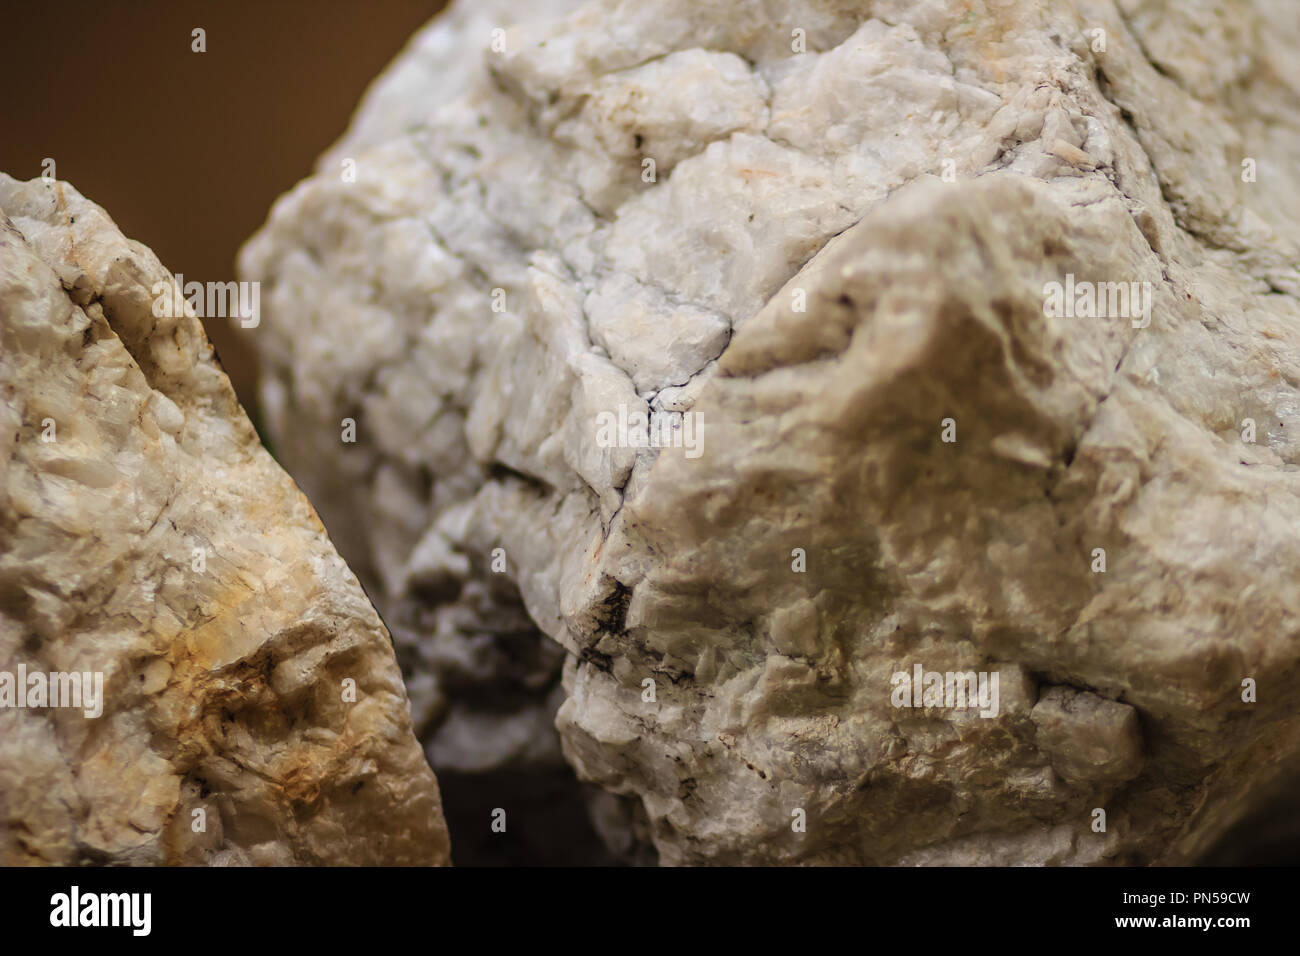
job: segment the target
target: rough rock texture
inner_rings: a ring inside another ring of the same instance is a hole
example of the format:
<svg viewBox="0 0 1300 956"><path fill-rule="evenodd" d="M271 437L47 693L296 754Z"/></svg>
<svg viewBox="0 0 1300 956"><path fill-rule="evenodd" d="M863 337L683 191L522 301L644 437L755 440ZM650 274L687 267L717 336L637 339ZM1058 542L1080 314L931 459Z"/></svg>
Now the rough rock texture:
<svg viewBox="0 0 1300 956"><path fill-rule="evenodd" d="M563 700L555 717L568 763L611 795L593 807L600 832L626 848L650 839L663 862L980 863L1188 862L1200 857L1300 755L1300 167L1300 24L1283 0L874 0L597 0L587 3L460 3L422 33L368 95L352 128L243 251L244 274L265 282L260 347L271 431L395 629L421 733L434 764L472 771L551 761L548 677L564 649ZM998 716L949 707L895 708L891 676L917 667L1000 675ZM702 453L602 445L597 421L622 406L701 428ZM1150 322L1109 301L1100 318L1048 308L1050 282L1145 287ZM340 441L342 419L357 420L357 442Z"/></svg>
<svg viewBox="0 0 1300 956"><path fill-rule="evenodd" d="M175 318L155 316L154 284L174 281L148 248L124 238L104 212L63 182L19 182L0 176L0 671L102 673L102 714L74 708L19 709L11 692L0 711L0 864L431 864L448 862L449 846L436 782L418 746L389 635L303 495L263 449L191 310Z"/></svg>

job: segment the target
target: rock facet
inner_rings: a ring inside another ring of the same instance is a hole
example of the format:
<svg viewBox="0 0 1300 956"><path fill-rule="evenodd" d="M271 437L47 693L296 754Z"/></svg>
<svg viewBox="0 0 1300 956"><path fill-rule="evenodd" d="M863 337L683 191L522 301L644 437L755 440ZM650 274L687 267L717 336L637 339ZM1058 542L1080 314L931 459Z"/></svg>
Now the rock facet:
<svg viewBox="0 0 1300 956"><path fill-rule="evenodd" d="M494 766L547 758L553 672L541 665L522 675L489 653L472 676L460 660L522 634L520 608L565 659L557 723L567 763L620 800L597 802L598 827L615 843L649 839L666 863L1066 863L1191 861L1252 807L1253 783L1300 758L1300 545L1300 269L1299 27L1284 2L795 2L663 0L595 3L459 4L423 32L370 92L350 130L243 251L244 274L267 283L266 321L251 337L263 356L271 430L395 629L427 746L454 732L465 754L514 723ZM890 675L922 671L1000 677L996 716L940 704L894 706ZM702 451L600 439L600 423L620 414L684 436L684 414L702 429ZM359 440L340 444L337 422L354 414ZM473 686L495 687L490 717Z"/></svg>
<svg viewBox="0 0 1300 956"><path fill-rule="evenodd" d="M63 182L21 182L0 174L0 671L0 862L7 864L442 864L450 861L438 787L413 735L408 704L387 631L301 493L261 445L191 309L171 315L154 306L175 281L146 247L124 238L104 212ZM4 697L4 677L13 674L83 676L96 706L57 706L53 696Z"/></svg>

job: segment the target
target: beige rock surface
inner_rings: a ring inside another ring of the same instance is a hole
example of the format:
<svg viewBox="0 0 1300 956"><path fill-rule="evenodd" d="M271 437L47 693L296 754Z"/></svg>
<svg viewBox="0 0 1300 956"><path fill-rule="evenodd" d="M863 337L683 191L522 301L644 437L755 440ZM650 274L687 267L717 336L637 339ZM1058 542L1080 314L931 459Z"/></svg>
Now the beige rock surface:
<svg viewBox="0 0 1300 956"><path fill-rule="evenodd" d="M173 318L155 315L155 285L174 281L147 247L124 238L104 212L65 183L0 179L0 671L103 675L98 706L26 708L0 697L0 864L444 864L450 858L438 787L413 735L408 704L387 632L302 494L263 449L191 311Z"/></svg>
<svg viewBox="0 0 1300 956"><path fill-rule="evenodd" d="M752 0L460 4L420 35L369 94L348 134L276 208L241 260L246 277L265 282L264 324L249 335L264 359L271 431L396 631L422 736L433 761L548 759L546 668L530 674L538 690L481 715L476 688L500 686L510 668L487 652L520 633L517 600L566 661L557 725L569 765L619 799L597 801L598 826L615 841L650 840L664 863L1181 863L1195 860L1300 759L1300 67L1300 26L1287 2L1136 0L807 0L781 4ZM945 706L895 707L892 679L914 669L1000 676L996 716ZM682 428L688 411L702 430L702 454L601 443L598 422L621 407ZM1102 290L1102 313L1050 308L1051 283ZM356 418L358 442L339 442L341 419Z"/></svg>

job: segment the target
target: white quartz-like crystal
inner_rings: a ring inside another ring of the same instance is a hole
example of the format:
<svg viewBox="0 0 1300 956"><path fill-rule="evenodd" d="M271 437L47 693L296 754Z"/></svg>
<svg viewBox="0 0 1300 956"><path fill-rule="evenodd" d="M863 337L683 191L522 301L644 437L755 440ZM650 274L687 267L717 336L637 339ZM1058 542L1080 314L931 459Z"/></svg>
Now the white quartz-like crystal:
<svg viewBox="0 0 1300 956"><path fill-rule="evenodd" d="M1300 457L1300 25L1284 1L919 0L596 0L586 3L460 3L420 34L369 94L352 127L243 251L243 275L264 282L264 323L249 335L264 360L271 434L395 630L419 726L435 764L475 772L554 761L549 722L559 648L565 661L558 727L567 763L622 801L596 800L597 827L616 842L648 837L667 863L1186 862L1252 807L1253 784L1298 758ZM891 675L923 670L1000 675L998 716L891 703ZM601 442L597 423L617 413L697 415L703 454ZM1103 308L1051 309L1051 283L1102 290ZM342 419L357 420L357 442L340 441Z"/></svg>

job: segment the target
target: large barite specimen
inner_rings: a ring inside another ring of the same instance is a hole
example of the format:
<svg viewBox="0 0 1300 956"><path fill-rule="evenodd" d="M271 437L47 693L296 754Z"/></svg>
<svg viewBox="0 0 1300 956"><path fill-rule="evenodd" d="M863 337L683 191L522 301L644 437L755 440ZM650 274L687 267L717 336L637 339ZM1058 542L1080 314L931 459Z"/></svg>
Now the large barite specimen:
<svg viewBox="0 0 1300 956"><path fill-rule="evenodd" d="M450 858L438 787L416 741L390 638L355 578L333 548L310 504L260 444L191 309L166 307L175 281L145 246L125 239L104 212L63 182L17 181L0 176L0 672L0 864L439 864Z"/></svg>
<svg viewBox="0 0 1300 956"><path fill-rule="evenodd" d="M271 432L393 626L433 765L476 772L549 757L548 650L529 643L517 600L565 659L557 722L566 761L610 795L593 805L600 830L625 847L649 839L664 863L1175 863L1196 861L1300 760L1300 23L1284 0L856 0L597 0L587 3L459 3L419 35L367 96L350 131L276 209L241 257L246 277L263 281L265 321L250 337L262 352ZM681 447L636 447L638 412ZM984 706L960 706L965 674Z"/></svg>

